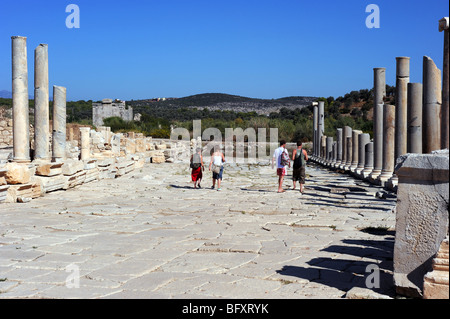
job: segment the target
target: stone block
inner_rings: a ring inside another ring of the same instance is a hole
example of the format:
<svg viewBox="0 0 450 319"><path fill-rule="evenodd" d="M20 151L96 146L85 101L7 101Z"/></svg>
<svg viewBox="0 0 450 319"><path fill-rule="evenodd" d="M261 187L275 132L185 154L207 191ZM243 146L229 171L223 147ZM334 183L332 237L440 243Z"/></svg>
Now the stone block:
<svg viewBox="0 0 450 319"><path fill-rule="evenodd" d="M72 161L67 161L63 164L62 169L62 174L66 176L70 176L75 174L83 170L84 168L84 163L83 161L75 160L70 160Z"/></svg>
<svg viewBox="0 0 450 319"><path fill-rule="evenodd" d="M167 148L166 144L157 144L156 146L156 150L165 150Z"/></svg>
<svg viewBox="0 0 450 319"><path fill-rule="evenodd" d="M94 168L92 169L84 171L86 172L86 177L84 181L84 183L86 183L94 181L99 180L99 170L98 168Z"/></svg>
<svg viewBox="0 0 450 319"><path fill-rule="evenodd" d="M84 162L84 168L85 170L89 170L93 169L97 167L97 160L95 159L88 159L90 160L86 160L82 161Z"/></svg>
<svg viewBox="0 0 450 319"><path fill-rule="evenodd" d="M153 156L151 159L152 163L158 163L156 164L163 163L165 162L165 157L163 156Z"/></svg>
<svg viewBox="0 0 450 319"><path fill-rule="evenodd" d="M71 176L65 176L66 180L65 182L64 189L68 189L80 185L84 183L86 179L86 171L82 170L77 172L74 174L69 175Z"/></svg>
<svg viewBox="0 0 450 319"><path fill-rule="evenodd" d="M99 159L97 161L97 167L106 167L114 164L115 162L115 158L111 157L107 158L105 158Z"/></svg>
<svg viewBox="0 0 450 319"><path fill-rule="evenodd" d="M136 146L136 150L134 150L138 153L142 153L146 151L146 149L145 140L142 138L138 138L135 140Z"/></svg>
<svg viewBox="0 0 450 319"><path fill-rule="evenodd" d="M10 186L8 185L4 185L0 186L0 203L5 202L7 198L8 190Z"/></svg>
<svg viewBox="0 0 450 319"><path fill-rule="evenodd" d="M395 171L398 177L398 186L396 214L396 233L394 251L394 280L397 293L412 297L421 297L423 293L423 276L432 269L432 261L439 249L441 243L448 233L449 173L449 155L448 150L444 152L440 151L432 154L409 154L399 157Z"/></svg>
<svg viewBox="0 0 450 319"><path fill-rule="evenodd" d="M41 176L54 176L62 174L62 167L64 163L47 163L43 164L37 164L35 174Z"/></svg>
<svg viewBox="0 0 450 319"><path fill-rule="evenodd" d="M433 270L425 275L424 280L424 299L449 299L449 238L448 235L441 244L440 248L436 256L433 260Z"/></svg>
<svg viewBox="0 0 450 319"><path fill-rule="evenodd" d="M63 175L59 175L55 176L35 176L35 177L39 182L41 186L44 193L46 193L58 190L64 189L66 182L67 178Z"/></svg>
<svg viewBox="0 0 450 319"><path fill-rule="evenodd" d="M25 184L29 183L31 176L29 168L27 164L13 163L7 163L5 166L6 173L4 175L5 179L8 184Z"/></svg>
<svg viewBox="0 0 450 319"><path fill-rule="evenodd" d="M135 141L130 139L126 139L125 144L125 153L128 154L132 154L136 153L136 145Z"/></svg>
<svg viewBox="0 0 450 319"><path fill-rule="evenodd" d="M37 187L36 184L29 183L27 184L12 185L8 188L7 193L6 203L7 202L13 203L16 202L24 202L29 201L25 199L30 199L35 198L41 196L36 196L37 191L33 188Z"/></svg>

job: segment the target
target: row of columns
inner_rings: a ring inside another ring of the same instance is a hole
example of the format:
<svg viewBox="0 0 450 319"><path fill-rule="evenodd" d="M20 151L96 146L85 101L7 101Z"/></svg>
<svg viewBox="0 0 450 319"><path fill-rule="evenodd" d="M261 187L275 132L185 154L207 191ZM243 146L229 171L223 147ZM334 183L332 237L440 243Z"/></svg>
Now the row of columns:
<svg viewBox="0 0 450 319"><path fill-rule="evenodd" d="M41 44L35 49L34 80L35 116L35 130L34 135L35 141L34 160L60 162L66 160L66 87L53 86L52 146L50 151L49 99L48 54L48 44ZM26 37L12 36L12 95L13 117L13 162L26 163L31 162L30 148L28 86L28 74ZM89 128L81 128L82 159L87 159L89 155Z"/></svg>
<svg viewBox="0 0 450 319"><path fill-rule="evenodd" d="M436 150L448 148L448 85L449 81L448 64L448 18L440 19L440 30L445 32L444 45L447 49L444 55L444 69L443 82L441 86L441 72L430 57L424 56L423 61L423 83L410 83L410 57L396 57L396 101L395 105L386 104L386 68L374 68L374 98L373 139L366 133L347 126L336 129L336 141L331 137L323 137L323 101L313 106L314 110L313 154L312 159L326 166L352 172L360 177L384 186L388 183L395 187L397 179L394 173L396 158L409 153L430 153Z"/></svg>

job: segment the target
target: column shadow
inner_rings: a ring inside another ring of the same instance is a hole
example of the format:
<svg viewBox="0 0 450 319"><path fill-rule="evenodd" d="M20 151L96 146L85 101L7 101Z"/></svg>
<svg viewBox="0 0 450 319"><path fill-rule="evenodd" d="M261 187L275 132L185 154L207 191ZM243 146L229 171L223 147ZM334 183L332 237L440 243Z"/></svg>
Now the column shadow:
<svg viewBox="0 0 450 319"><path fill-rule="evenodd" d="M278 274L296 277L336 288L345 292L342 297L344 297L346 292L355 287L368 288L375 292L393 297L395 297L395 290L393 278L393 261L394 239L393 235L391 231L387 231L382 234L385 238L381 240L346 239L342 241L342 245L332 245L321 250L322 251L336 253L342 258L335 258L322 257L314 258L307 262L308 267L304 267L292 265L286 265L276 271ZM376 280L377 273L379 280ZM376 271L371 267L375 267Z"/></svg>

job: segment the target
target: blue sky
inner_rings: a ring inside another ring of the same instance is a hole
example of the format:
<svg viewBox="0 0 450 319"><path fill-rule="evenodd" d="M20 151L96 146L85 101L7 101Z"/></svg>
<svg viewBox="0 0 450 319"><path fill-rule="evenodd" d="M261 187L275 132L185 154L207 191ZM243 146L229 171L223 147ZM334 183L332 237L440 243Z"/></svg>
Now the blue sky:
<svg viewBox="0 0 450 319"><path fill-rule="evenodd" d="M29 93L33 94L34 49L41 43L49 44L49 84L66 86L68 100L115 98L127 100L160 97L180 97L202 93L225 93L260 98L278 98L288 96L340 96L351 91L373 87L373 67L387 67L387 84L395 85L395 56L411 56L411 82L422 82L422 60L424 55L430 56L442 69L443 34L438 32L438 20L449 14L448 2L441 0L424 1L412 0L318 0L314 1L294 0L189 0L138 0L116 1L92 0L1 0L0 5L0 90L11 90L11 35L27 36L29 80ZM378 5L380 12L380 28L366 28L366 6L372 3ZM80 28L66 28L66 5L77 4L80 10Z"/></svg>

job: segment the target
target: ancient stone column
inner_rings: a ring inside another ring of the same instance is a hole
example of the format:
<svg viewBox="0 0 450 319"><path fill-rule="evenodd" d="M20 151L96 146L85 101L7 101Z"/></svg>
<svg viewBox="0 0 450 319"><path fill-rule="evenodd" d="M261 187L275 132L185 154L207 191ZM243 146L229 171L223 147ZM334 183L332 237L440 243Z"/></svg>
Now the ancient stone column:
<svg viewBox="0 0 450 319"><path fill-rule="evenodd" d="M352 158L351 165L349 169L353 172L355 171L358 165L359 159L359 135L362 134L362 131L358 130L353 130L352 133Z"/></svg>
<svg viewBox="0 0 450 319"><path fill-rule="evenodd" d="M363 179L368 178L373 170L373 142L370 142L366 144L365 151L365 155L364 168L362 172L361 173Z"/></svg>
<svg viewBox="0 0 450 319"><path fill-rule="evenodd" d="M313 156L316 157L317 157L318 151L319 146L318 145L319 142L318 137L318 105L314 105L313 103Z"/></svg>
<svg viewBox="0 0 450 319"><path fill-rule="evenodd" d="M423 153L430 153L435 150L439 150L441 146L441 128L440 117L442 97L441 90L441 71L436 66L432 59L424 55L423 62L423 141Z"/></svg>
<svg viewBox="0 0 450 319"><path fill-rule="evenodd" d="M29 122L28 80L26 37L14 36L12 38L12 104L13 126L13 161L26 163L30 161L30 145Z"/></svg>
<svg viewBox="0 0 450 319"><path fill-rule="evenodd" d="M370 141L370 134L366 133L360 133L358 136L358 162L357 166L355 170L356 174L360 175L363 170L364 170L366 154L366 146Z"/></svg>
<svg viewBox="0 0 450 319"><path fill-rule="evenodd" d="M90 158L90 127L80 127L81 143L81 154L80 159L82 160L86 160ZM114 149L114 153L117 157L117 151L118 150ZM120 143L120 136L118 139ZM120 149L119 152L120 154ZM120 148L120 144L119 145Z"/></svg>
<svg viewBox="0 0 450 319"><path fill-rule="evenodd" d="M49 126L49 90L48 67L48 44L40 44L35 50L35 79L34 84L35 114L34 112L35 120L35 159L50 160L50 152L49 143L50 139Z"/></svg>
<svg viewBox="0 0 450 319"><path fill-rule="evenodd" d="M344 170L350 170L350 166L351 166L353 152L352 141L352 137L346 137L346 144L347 152L346 150L347 156L347 160L344 167Z"/></svg>
<svg viewBox="0 0 450 319"><path fill-rule="evenodd" d="M324 101L319 101L318 110L318 133L319 141L321 141L321 139L324 133ZM321 156L320 152L319 155L320 156Z"/></svg>
<svg viewBox="0 0 450 319"><path fill-rule="evenodd" d="M444 46L443 69L442 105L441 108L441 149L449 148L449 17L445 17L439 21L439 31L444 33Z"/></svg>
<svg viewBox="0 0 450 319"><path fill-rule="evenodd" d="M343 142L343 129L341 128L337 128L336 133L336 139L337 137L336 146L336 161L334 165L334 167L338 167L341 163L342 162L342 158L343 148L342 150Z"/></svg>
<svg viewBox="0 0 450 319"><path fill-rule="evenodd" d="M69 129L69 140L71 143L74 139L74 129L75 128L71 127Z"/></svg>
<svg viewBox="0 0 450 319"><path fill-rule="evenodd" d="M395 105L384 104L383 128L384 126L383 143L384 148L383 151L383 161L382 170L378 180L381 184L381 186L385 186L385 184L393 175L394 170L395 166Z"/></svg>
<svg viewBox="0 0 450 319"><path fill-rule="evenodd" d="M337 149L337 142L333 142L332 147L332 157L330 163L330 165L328 166L334 167L335 163L336 163Z"/></svg>
<svg viewBox="0 0 450 319"><path fill-rule="evenodd" d="M326 149L325 164L329 165L331 162L332 161L333 137L327 137L326 142Z"/></svg>
<svg viewBox="0 0 450 319"><path fill-rule="evenodd" d="M422 116L423 108L422 83L408 83L408 108L407 112L408 124L407 152L408 153L422 153Z"/></svg>
<svg viewBox="0 0 450 319"><path fill-rule="evenodd" d="M395 133L395 158L396 158L407 153L407 90L408 84L410 80L410 57L396 57L396 96Z"/></svg>
<svg viewBox="0 0 450 319"><path fill-rule="evenodd" d="M343 154L342 157L342 161L339 167L341 169L345 169L346 164L347 165L349 154L348 155L347 138L350 137L351 139L352 133L352 128L348 126L345 126L343 132L343 141L342 150Z"/></svg>
<svg viewBox="0 0 450 319"><path fill-rule="evenodd" d="M65 160L66 156L66 88L58 86L53 86L53 117L52 121L53 125L52 132L52 162L59 162Z"/></svg>
<svg viewBox="0 0 450 319"><path fill-rule="evenodd" d="M383 100L386 95L386 68L374 68L374 106L373 127L374 159L374 168L370 176L372 179L376 179L379 175L381 173L383 156L383 104L384 104Z"/></svg>
<svg viewBox="0 0 450 319"><path fill-rule="evenodd" d="M323 135L321 136L320 151L320 155L319 162L322 163L324 162L326 151L326 142L327 136Z"/></svg>

